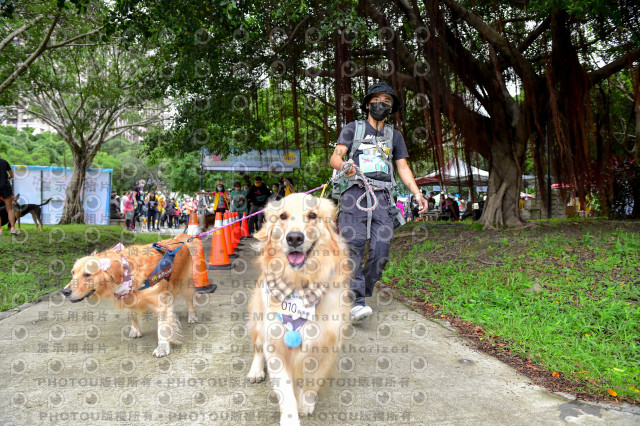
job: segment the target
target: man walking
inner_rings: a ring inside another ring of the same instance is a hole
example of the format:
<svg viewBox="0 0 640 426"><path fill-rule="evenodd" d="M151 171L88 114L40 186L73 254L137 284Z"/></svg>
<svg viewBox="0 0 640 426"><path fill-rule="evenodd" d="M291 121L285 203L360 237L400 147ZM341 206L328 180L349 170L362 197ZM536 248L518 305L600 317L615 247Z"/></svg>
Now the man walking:
<svg viewBox="0 0 640 426"><path fill-rule="evenodd" d="M365 192L364 181L361 176L356 176L356 169L351 165L347 172L348 180L341 191L338 225L341 236L348 242L352 261L355 266L351 286L353 306L351 310L351 322L357 323L363 320L372 313L372 309L365 303L365 298L372 296L375 283L380 279L383 270L388 260L389 245L392 238L397 212L392 193L395 187L394 164L402 181L414 196L421 213L427 210L427 205L418 188L412 172L407 163L408 153L403 136L389 124L385 125L386 118L400 109L400 101L391 87L385 83L381 82L372 85L359 106L367 115L367 120L349 123L343 128L330 161L332 167L337 170L341 170L344 162L343 157L347 154L347 162L358 166L373 189L378 205L376 209L368 212L361 209L373 205L373 196L367 195L358 207L357 201ZM362 263L367 239L369 242L369 256L363 268Z"/></svg>
<svg viewBox="0 0 640 426"><path fill-rule="evenodd" d="M268 201L271 194L270 189L262 183L262 178L258 176L254 181L254 185L248 190L247 199L250 204L250 215L264 208ZM264 220L264 213L248 218L249 232L252 234L259 230Z"/></svg>

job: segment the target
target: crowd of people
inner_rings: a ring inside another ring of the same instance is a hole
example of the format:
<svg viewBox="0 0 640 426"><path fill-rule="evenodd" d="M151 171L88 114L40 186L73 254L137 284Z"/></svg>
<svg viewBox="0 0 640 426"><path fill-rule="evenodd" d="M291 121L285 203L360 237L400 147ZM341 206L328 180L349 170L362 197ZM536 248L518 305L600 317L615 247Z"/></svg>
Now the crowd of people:
<svg viewBox="0 0 640 426"><path fill-rule="evenodd" d="M473 212L469 206L466 197L441 193L437 198L435 192L430 192L428 195L423 189L422 193L428 204L428 208L427 213L432 212L437 212L438 220L448 220L459 221L472 216ZM419 207L414 198L411 197L405 202L398 201L397 206L401 211L407 220L420 220Z"/></svg>
<svg viewBox="0 0 640 426"><path fill-rule="evenodd" d="M141 180L132 190L125 191L121 196L114 190L111 194L110 215L111 219L124 219L126 228L132 231L158 232L160 228L175 229L188 226L189 214L197 212L199 207L211 214L229 212L237 212L241 217L245 214L250 215L264 209L269 201L276 200L295 192L292 178L282 177L268 186L258 175L254 180L252 185L238 181L233 182L232 189L228 191L222 181L217 182L215 190L208 190L200 191L191 196L173 197L165 195L162 191L144 191L145 181ZM249 218L248 223L250 233L257 231L264 221L264 215L260 214Z"/></svg>
<svg viewBox="0 0 640 426"><path fill-rule="evenodd" d="M182 226L187 227L189 214L197 212L200 202L208 213L238 212L241 218L244 214L250 215L264 209L269 201L276 200L295 192L295 187L291 178L282 177L268 186L259 175L252 184L235 181L228 191L223 181L217 182L216 189L197 192L193 195L184 195L178 198L166 196L162 191L152 191L144 192L144 181L140 182L133 190L126 191L119 197L115 191L111 193L111 219L125 219L127 229L156 232L161 228L176 229ZM429 206L428 211L437 212L439 220L462 220L472 215L472 209L468 207L466 198L456 195L428 193L423 190L422 194ZM396 206L406 220L420 220L419 206L413 196L404 201L398 201ZM248 224L250 233L257 231L264 221L264 214L249 217Z"/></svg>

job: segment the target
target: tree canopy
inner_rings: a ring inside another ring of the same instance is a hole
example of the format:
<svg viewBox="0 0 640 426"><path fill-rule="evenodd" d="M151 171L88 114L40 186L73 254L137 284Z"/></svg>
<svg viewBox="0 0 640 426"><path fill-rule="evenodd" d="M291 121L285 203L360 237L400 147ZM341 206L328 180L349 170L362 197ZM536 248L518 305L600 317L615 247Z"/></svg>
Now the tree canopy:
<svg viewBox="0 0 640 426"><path fill-rule="evenodd" d="M170 102L171 118L147 134L142 149L150 162L172 164L184 177L198 174L181 167L187 157L197 170L198 151L205 146L220 154L270 148L300 148L304 156L300 178L311 185L331 175L327 161L344 124L363 117L357 104L374 81L383 80L391 84L400 97L404 108L392 119L407 141L414 174L420 175L442 166L454 155L473 165L490 167L489 197L482 220L485 226L523 224L517 206L522 185L521 176L531 167L539 179L538 192L544 201L548 174L558 183L569 184L582 199L596 187L606 213L611 213L620 182L638 171L640 103L638 64L640 53L640 5L630 0L441 1L397 0L391 3L374 0L301 2L120 0L110 3L101 25L103 37L116 37L121 48L147 52L145 75L139 88L148 97L162 97ZM634 214L640 216L640 199L632 194L624 197L636 198Z"/></svg>

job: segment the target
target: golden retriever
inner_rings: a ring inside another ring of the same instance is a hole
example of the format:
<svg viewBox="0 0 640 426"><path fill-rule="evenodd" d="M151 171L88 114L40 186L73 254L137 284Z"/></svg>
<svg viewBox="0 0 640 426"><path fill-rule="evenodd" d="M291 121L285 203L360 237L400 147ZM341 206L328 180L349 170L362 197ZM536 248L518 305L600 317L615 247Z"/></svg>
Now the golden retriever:
<svg viewBox="0 0 640 426"><path fill-rule="evenodd" d="M314 411L318 391L332 372L341 345L342 335L349 324L349 313L351 306L349 295L349 281L353 267L349 263L347 247L336 232L336 208L332 201L300 193L296 193L268 204L265 214L266 222L254 236L258 239L256 246L261 252L257 260L261 273L249 303L249 322L254 350L254 357L248 376L250 382L261 382L265 377L265 363L279 400L281 424L299 424L299 415L308 415ZM310 308L305 302L315 302Z"/></svg>
<svg viewBox="0 0 640 426"><path fill-rule="evenodd" d="M186 299L188 311L188 324L197 322L193 301L195 291L192 278L193 267L189 246L182 247L176 254L172 274L169 280L162 279L156 284L142 290L138 290L162 258L163 253L156 250L150 245L134 245L117 252L111 249L76 260L72 270L72 279L62 292L73 304L90 297L110 298L118 308L128 309L131 322L130 338L137 338L142 336L138 315L151 309L158 317L158 345L152 354L162 358L170 353L170 343L178 343L180 336L180 323L174 312L173 303L176 295L180 294ZM122 265L122 255L127 261L133 279L131 287L123 289L121 285L124 269ZM161 241L166 244L181 241L186 241L189 237L183 234L174 239ZM168 245L172 250L178 245Z"/></svg>

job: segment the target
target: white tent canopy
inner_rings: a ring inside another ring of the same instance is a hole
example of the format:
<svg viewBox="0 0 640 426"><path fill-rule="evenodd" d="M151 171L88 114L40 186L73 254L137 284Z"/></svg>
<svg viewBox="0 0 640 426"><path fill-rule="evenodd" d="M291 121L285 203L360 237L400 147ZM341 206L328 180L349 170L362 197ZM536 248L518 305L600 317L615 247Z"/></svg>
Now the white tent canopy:
<svg viewBox="0 0 640 426"><path fill-rule="evenodd" d="M473 178L473 184L476 186L487 186L489 179L489 172L485 171L473 166L468 165L456 157L451 160L440 170L416 179L417 185L425 185L438 184L446 186L460 185L467 186L471 175Z"/></svg>

